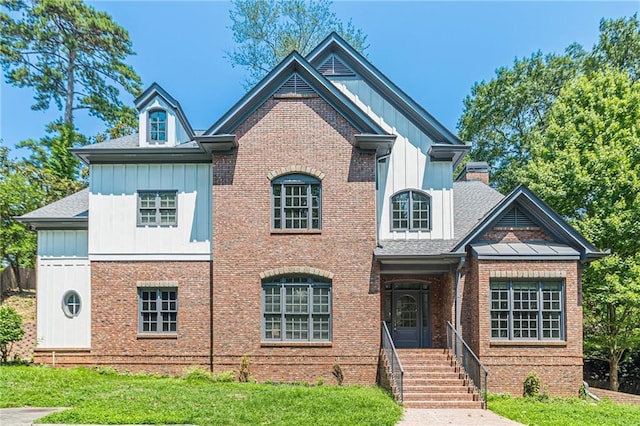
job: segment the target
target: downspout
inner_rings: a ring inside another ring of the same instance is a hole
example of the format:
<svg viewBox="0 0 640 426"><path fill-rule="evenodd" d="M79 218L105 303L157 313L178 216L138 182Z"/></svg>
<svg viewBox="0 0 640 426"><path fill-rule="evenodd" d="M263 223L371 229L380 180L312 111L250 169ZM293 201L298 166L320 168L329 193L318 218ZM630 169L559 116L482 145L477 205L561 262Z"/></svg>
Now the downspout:
<svg viewBox="0 0 640 426"><path fill-rule="evenodd" d="M458 265L456 269L455 282L455 325L456 331L460 332L461 328L461 319L460 286L460 279L464 272L465 265L466 261L466 257L462 257L459 261Z"/></svg>

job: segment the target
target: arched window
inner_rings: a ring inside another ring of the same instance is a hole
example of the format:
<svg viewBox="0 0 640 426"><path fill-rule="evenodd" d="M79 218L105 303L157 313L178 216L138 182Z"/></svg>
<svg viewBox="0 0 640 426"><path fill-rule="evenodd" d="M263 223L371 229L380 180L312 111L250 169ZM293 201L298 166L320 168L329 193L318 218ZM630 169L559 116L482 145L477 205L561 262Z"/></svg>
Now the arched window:
<svg viewBox="0 0 640 426"><path fill-rule="evenodd" d="M263 331L262 335L264 341L330 341L332 333L331 281L321 280L313 277L301 276L288 276L284 277L276 277L263 281L262 287L263 299Z"/></svg>
<svg viewBox="0 0 640 426"><path fill-rule="evenodd" d="M311 176L302 174L287 174L272 180L272 228L284 230L321 230L321 185L319 180Z"/></svg>
<svg viewBox="0 0 640 426"><path fill-rule="evenodd" d="M149 141L152 143L164 143L167 139L167 115L166 111L162 110L154 110L149 112L148 117Z"/></svg>
<svg viewBox="0 0 640 426"><path fill-rule="evenodd" d="M413 190L409 190L395 194L391 200L391 230L418 230L427 231L431 229L430 216L431 201L429 195Z"/></svg>

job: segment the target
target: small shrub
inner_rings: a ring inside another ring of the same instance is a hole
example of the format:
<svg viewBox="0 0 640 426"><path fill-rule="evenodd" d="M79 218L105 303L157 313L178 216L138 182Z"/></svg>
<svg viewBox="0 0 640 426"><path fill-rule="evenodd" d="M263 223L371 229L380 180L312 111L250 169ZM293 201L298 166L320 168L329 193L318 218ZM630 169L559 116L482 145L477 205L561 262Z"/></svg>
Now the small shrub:
<svg viewBox="0 0 640 426"><path fill-rule="evenodd" d="M585 382L584 384L584 381L579 390L579 398L583 400L586 400L588 395L587 394L587 388Z"/></svg>
<svg viewBox="0 0 640 426"><path fill-rule="evenodd" d="M338 386L342 386L344 378L344 376L341 368L339 364L334 364L332 373L335 378L336 378Z"/></svg>
<svg viewBox="0 0 640 426"><path fill-rule="evenodd" d="M115 368L111 367L96 367L96 371L101 375L118 375L119 373Z"/></svg>
<svg viewBox="0 0 640 426"><path fill-rule="evenodd" d="M549 400L548 387L544 384L539 376L536 372L532 370L527 375L523 383L523 397L534 397L541 401L545 401Z"/></svg>
<svg viewBox="0 0 640 426"><path fill-rule="evenodd" d="M249 372L250 359L248 355L244 354L241 358L240 362L240 366L238 374L238 381L241 382L245 382L243 383L249 382L250 378L250 370Z"/></svg>
<svg viewBox="0 0 640 426"><path fill-rule="evenodd" d="M324 378L322 377L318 377L315 384L317 386L322 386L324 383Z"/></svg>
<svg viewBox="0 0 640 426"><path fill-rule="evenodd" d="M203 367L198 365L195 365L185 369L183 376L186 380L211 380L212 376L210 372L206 371Z"/></svg>
<svg viewBox="0 0 640 426"><path fill-rule="evenodd" d="M227 370L229 371L225 371L217 373L212 374L211 379L213 382L218 383L227 383L232 382L235 380L235 376L233 371L231 370Z"/></svg>
<svg viewBox="0 0 640 426"><path fill-rule="evenodd" d="M2 306L0 309L0 363L7 363L9 354L12 348L14 343L20 341L24 336L25 332L22 320L22 318L14 308L10 306Z"/></svg>

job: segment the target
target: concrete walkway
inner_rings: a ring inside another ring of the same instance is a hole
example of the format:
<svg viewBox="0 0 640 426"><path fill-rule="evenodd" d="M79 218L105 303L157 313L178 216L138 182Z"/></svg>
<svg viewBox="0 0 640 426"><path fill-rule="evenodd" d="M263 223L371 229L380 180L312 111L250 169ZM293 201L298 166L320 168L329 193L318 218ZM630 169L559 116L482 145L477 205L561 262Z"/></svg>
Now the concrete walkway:
<svg viewBox="0 0 640 426"><path fill-rule="evenodd" d="M440 426L444 425L467 426L516 426L521 424L504 418L488 410L474 409L405 409L404 416L396 426L419 426L428 425ZM34 421L51 413L63 410L65 408L37 408L25 407L23 408L12 408L0 409L0 425L5 426L31 426ZM62 425L49 425L43 424L37 426L64 426ZM87 426L98 426L96 425L84 425Z"/></svg>
<svg viewBox="0 0 640 426"><path fill-rule="evenodd" d="M0 409L0 425L5 426L31 426L35 420L52 413L64 410L66 408L44 408L22 407L20 408L6 408Z"/></svg>
<svg viewBox="0 0 640 426"><path fill-rule="evenodd" d="M421 426L425 425L434 426L450 425L461 426L479 426L484 425L489 426L515 426L521 424L500 416L488 410L476 409L425 409L409 408L404 410L404 416L396 426Z"/></svg>

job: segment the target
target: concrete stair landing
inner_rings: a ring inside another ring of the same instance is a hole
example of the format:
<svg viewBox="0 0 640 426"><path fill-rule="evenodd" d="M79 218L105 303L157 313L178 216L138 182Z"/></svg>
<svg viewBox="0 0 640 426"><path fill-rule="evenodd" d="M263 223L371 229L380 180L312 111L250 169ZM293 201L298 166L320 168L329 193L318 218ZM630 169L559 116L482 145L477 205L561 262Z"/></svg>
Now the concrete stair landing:
<svg viewBox="0 0 640 426"><path fill-rule="evenodd" d="M408 408L483 408L483 402L467 375L461 369L455 358L445 349L396 349L404 370L403 387L403 405Z"/></svg>

